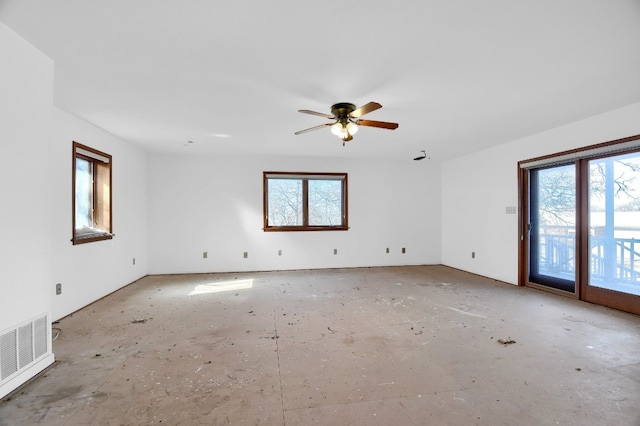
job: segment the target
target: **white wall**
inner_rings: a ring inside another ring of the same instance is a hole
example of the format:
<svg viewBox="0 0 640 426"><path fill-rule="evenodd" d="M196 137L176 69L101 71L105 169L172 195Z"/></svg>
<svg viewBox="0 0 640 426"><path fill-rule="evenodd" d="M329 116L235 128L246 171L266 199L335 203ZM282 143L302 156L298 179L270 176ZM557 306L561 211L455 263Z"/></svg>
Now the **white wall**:
<svg viewBox="0 0 640 426"><path fill-rule="evenodd" d="M147 274L146 154L141 150L92 125L54 107L53 114L54 132L48 139L53 148L51 160L53 171L48 179L55 197L51 206L53 243L53 283L62 283L62 295L55 295L55 284L48 286L48 293L53 299L53 318L60 318L134 281ZM101 241L73 246L71 242L72 230L72 144L73 140L112 155L112 186L113 232L117 235L111 240Z"/></svg>
<svg viewBox="0 0 640 426"><path fill-rule="evenodd" d="M440 170L436 163L425 162L356 161L341 159L278 157L238 157L170 155L154 154L148 158L149 272L153 274L164 273L303 269L387 265L440 264ZM264 171L348 172L349 231L320 232L262 232L262 175ZM203 251L208 251L208 259L203 259ZM401 254L401 247L406 247L406 254ZM248 259L242 258L246 250ZM389 246L390 254L384 253Z"/></svg>
<svg viewBox="0 0 640 426"><path fill-rule="evenodd" d="M517 215L505 215L505 206L518 206L517 165L518 161L580 147L640 134L640 103L633 105L485 150L442 163L442 260L443 264L514 284L517 284L518 246ZM473 250L476 254L476 259L470 258Z"/></svg>
<svg viewBox="0 0 640 426"><path fill-rule="evenodd" d="M51 299L47 290L51 283L51 217L47 212L52 199L48 184L52 168L50 161L51 110L53 95L53 63L0 22L0 56L3 60L0 69L0 277L0 332L44 314L50 315ZM54 360L51 354L45 360L14 379L0 386L0 397L16 387Z"/></svg>

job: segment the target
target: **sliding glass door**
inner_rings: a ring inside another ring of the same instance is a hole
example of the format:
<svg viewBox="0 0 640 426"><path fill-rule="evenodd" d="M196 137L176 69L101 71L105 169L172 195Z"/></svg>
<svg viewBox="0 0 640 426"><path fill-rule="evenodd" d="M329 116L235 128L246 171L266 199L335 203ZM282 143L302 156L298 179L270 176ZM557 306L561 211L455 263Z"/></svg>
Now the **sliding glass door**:
<svg viewBox="0 0 640 426"><path fill-rule="evenodd" d="M632 295L640 296L640 152L588 160L588 253L586 253L588 268L585 291L586 300L599 302L603 299L633 300Z"/></svg>
<svg viewBox="0 0 640 426"><path fill-rule="evenodd" d="M575 163L532 170L530 174L530 214L528 226L529 230L529 282L569 292L575 292L576 267L576 180Z"/></svg>
<svg viewBox="0 0 640 426"><path fill-rule="evenodd" d="M521 234L519 273L520 284L546 289L626 311L640 314L640 135L629 138L520 162Z"/></svg>

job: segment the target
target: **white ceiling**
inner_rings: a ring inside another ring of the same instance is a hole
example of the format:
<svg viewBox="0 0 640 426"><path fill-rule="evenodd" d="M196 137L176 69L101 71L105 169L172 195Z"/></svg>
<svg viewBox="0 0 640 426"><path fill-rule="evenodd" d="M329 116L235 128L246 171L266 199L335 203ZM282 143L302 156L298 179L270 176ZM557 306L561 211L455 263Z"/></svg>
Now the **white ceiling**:
<svg viewBox="0 0 640 426"><path fill-rule="evenodd" d="M55 61L55 103L61 108L150 151L319 156L359 158L413 158L424 149L435 162L496 145L640 101L640 0L426 0L396 1L366 0L307 2L300 0L106 0L0 0L0 20ZM364 118L401 123L396 131L364 127L346 146L327 129L296 136L293 132L327 122L325 118L297 113L298 108L329 113L333 102L350 102L360 105L375 100L384 106Z"/></svg>

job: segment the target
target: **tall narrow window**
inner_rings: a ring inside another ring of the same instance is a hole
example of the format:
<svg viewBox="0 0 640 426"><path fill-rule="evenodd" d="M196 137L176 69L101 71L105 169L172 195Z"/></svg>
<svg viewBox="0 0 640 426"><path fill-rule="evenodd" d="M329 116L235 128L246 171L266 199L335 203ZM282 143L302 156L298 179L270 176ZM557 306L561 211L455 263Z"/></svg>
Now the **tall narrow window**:
<svg viewBox="0 0 640 426"><path fill-rule="evenodd" d="M347 173L299 173L277 172L263 172L264 207L264 231L271 231L344 230L348 229L347 220Z"/></svg>
<svg viewBox="0 0 640 426"><path fill-rule="evenodd" d="M112 239L112 208L111 173L112 159L110 155L73 141L72 191L73 195L73 235L72 240L73 244L78 244L108 239Z"/></svg>

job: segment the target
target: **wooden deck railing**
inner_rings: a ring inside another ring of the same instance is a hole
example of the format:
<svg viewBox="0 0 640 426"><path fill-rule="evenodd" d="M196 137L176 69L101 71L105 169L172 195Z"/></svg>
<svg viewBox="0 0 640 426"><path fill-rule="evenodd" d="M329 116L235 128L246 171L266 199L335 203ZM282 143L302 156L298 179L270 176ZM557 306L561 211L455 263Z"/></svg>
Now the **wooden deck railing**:
<svg viewBox="0 0 640 426"><path fill-rule="evenodd" d="M591 279L621 282L628 284L636 284L640 286L640 240L633 238L611 238L591 235L590 240L591 251L590 268ZM539 262L539 273L562 278L575 277L575 236L569 233L565 234L556 232L563 227L553 226L554 233L540 233ZM615 258L606 263L611 256L607 253L615 253Z"/></svg>

